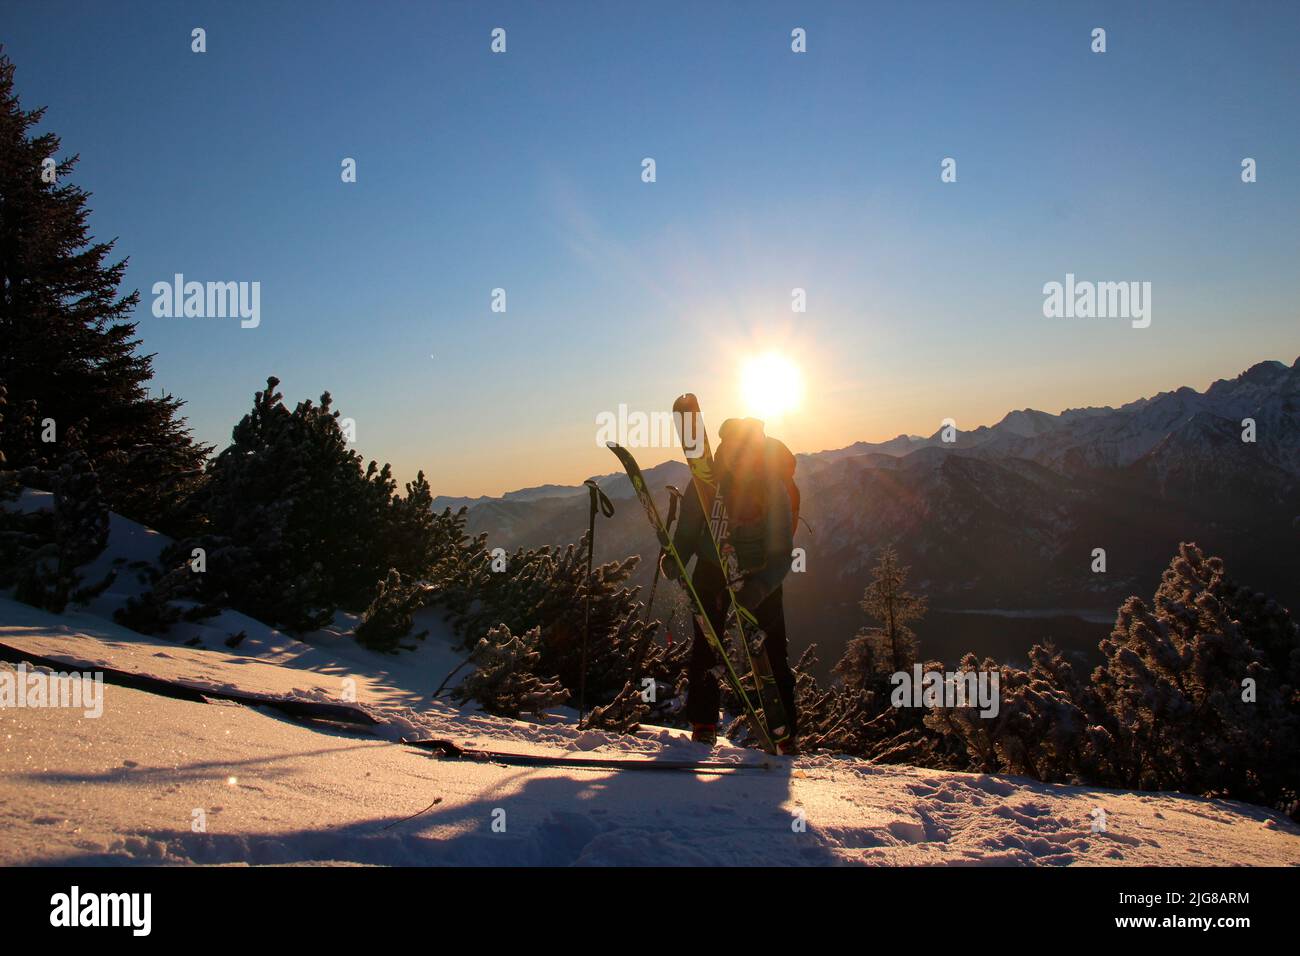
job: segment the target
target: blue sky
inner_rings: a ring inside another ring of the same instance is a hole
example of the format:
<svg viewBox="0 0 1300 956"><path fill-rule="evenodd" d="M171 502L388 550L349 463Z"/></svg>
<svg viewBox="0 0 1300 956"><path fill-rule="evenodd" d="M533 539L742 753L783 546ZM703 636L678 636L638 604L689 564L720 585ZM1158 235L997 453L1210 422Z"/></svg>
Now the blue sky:
<svg viewBox="0 0 1300 956"><path fill-rule="evenodd" d="M0 32L25 106L48 105L45 125L82 157L76 180L94 193L92 228L131 260L127 285L141 290L140 335L155 358L158 384L183 398L197 435L220 446L271 372L291 402L328 390L357 425L359 450L409 478L422 466L442 494L478 494L614 471L616 462L594 443L595 415L618 407L665 409L680 391L695 390L710 421L745 412L735 375L743 356L776 347L804 370L804 405L771 428L799 452L934 430L946 416L965 428L994 422L1011 408L1114 404L1180 384L1201 388L1267 357L1293 361L1298 352L1295 263L1300 260L1300 79L1294 57L1300 6L1292 3L320 3L41 3L11 5ZM1070 272L1084 279L1153 283L1152 327L1139 330L1118 319L1044 319L1041 286ZM150 286L179 272L189 279L261 282L261 327L241 330L235 320L154 318ZM507 54L490 53L490 30L507 29ZM790 52L791 28L807 29L808 53ZM958 182L940 183L939 161L957 159ZM1241 183L1240 160L1257 159L1259 182ZM807 289L808 312L790 312L791 288ZM208 53L189 51L194 26L207 29ZM342 158L357 159L358 183L340 182ZM1107 53L1090 52L1090 30L1107 29ZM494 287L507 289L507 313L489 311ZM656 159L658 182L640 181L645 156ZM645 449L644 466L674 453Z"/></svg>

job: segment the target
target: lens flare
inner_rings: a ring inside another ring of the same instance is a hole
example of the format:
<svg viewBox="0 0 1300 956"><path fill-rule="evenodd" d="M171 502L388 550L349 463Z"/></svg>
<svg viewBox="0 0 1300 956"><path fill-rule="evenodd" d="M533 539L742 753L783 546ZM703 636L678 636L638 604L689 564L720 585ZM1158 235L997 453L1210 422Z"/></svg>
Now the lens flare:
<svg viewBox="0 0 1300 956"><path fill-rule="evenodd" d="M802 376L798 367L786 357L774 351L770 351L744 361L741 369L740 380L742 396L748 414L764 420L774 420L798 408L803 394Z"/></svg>

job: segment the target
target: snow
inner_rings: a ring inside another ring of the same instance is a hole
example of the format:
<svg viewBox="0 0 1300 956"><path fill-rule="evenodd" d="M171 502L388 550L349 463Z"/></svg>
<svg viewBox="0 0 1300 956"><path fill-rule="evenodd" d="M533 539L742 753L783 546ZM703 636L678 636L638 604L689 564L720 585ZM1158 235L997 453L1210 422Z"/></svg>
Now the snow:
<svg viewBox="0 0 1300 956"><path fill-rule="evenodd" d="M229 608L199 622L177 621L165 639L145 637L113 622L113 612L149 589L148 579L136 563L153 564L172 542L170 538L112 512L106 549L93 561L79 569L83 583L94 584L116 571L113 583L84 608L72 607L55 619L18 602L0 601L0 624L48 630L59 636L79 634L93 638L83 660L116 666L110 658L93 655L96 643L123 653L121 645L141 645L140 654L150 654L154 663L186 650L181 645L228 651L237 635L243 635L234 646L243 664L237 689L283 693L275 668L260 673L257 664L291 664L296 670L317 672L318 689L337 695L345 679L350 678L358 685L358 699L411 706L428 697L466 656L452 649L450 629L435 609L416 613L413 633L429 630L428 639L405 641L416 649L395 655L376 654L357 644L352 634L360 618L340 611L329 626L299 639ZM164 666L122 668L165 678L210 680L203 670L203 655L189 655L190 672L178 673ZM5 507L26 512L53 509L53 496L48 492L24 488L19 498ZM45 656L39 641L30 645L31 652ZM272 682L264 688L257 683L264 678Z"/></svg>
<svg viewBox="0 0 1300 956"><path fill-rule="evenodd" d="M433 692L463 657L436 611L421 612L415 625L431 635L397 656L366 650L352 638L356 617L340 613L331 626L300 639L230 610L199 625L179 624L168 637L143 636L111 621L111 611L145 587L128 562L152 560L169 543L166 538L113 514L109 547L83 574L120 572L112 587L88 606L56 615L0 597L0 641L22 655L65 662L67 672L111 668L197 687L314 701L354 701L379 721L370 729L292 720L273 708L185 700L106 683L101 717L76 708L7 707L0 716L0 864L301 863L421 865L815 865L819 864L1052 865L1300 865L1300 829L1276 813L1238 802L1043 784L1030 780L871 764L859 759L823 755L769 759L769 769L753 767L758 754L724 743L711 751L676 729L649 727L630 737L576 729L572 710L558 709L541 722L506 720L432 699ZM556 756L715 761L746 766L707 775L684 772L639 773L442 759L401 743L418 738L446 738L464 747ZM49 507L48 496L27 491L18 507ZM0 661L0 682L14 680L17 665ZM1091 832L1098 809L1105 814L1105 832ZM238 631L246 635L234 648L226 643Z"/></svg>
<svg viewBox="0 0 1300 956"><path fill-rule="evenodd" d="M530 865L1049 864L1300 864L1300 831L1277 814L1249 805L1169 794L1143 794L893 766L823 755L775 760L774 769L710 775L506 766L435 758L400 743L401 736L450 737L465 745L532 753L699 759L707 752L678 731L652 727L631 738L581 731L558 718L542 724L511 721L428 701L412 709L413 691L387 683L411 671L366 669L336 647L286 648L259 658L143 637L85 615L59 616L0 601L0 640L38 655L109 665L163 677L314 699L338 696L340 674L356 676L358 699L386 722L374 732L295 722L269 709L184 701L108 684L103 717L87 719L79 709L19 708L0 713L0 864L294 863ZM744 761L754 753L723 745L714 759ZM1095 807L1106 813L1106 833L1091 833Z"/></svg>

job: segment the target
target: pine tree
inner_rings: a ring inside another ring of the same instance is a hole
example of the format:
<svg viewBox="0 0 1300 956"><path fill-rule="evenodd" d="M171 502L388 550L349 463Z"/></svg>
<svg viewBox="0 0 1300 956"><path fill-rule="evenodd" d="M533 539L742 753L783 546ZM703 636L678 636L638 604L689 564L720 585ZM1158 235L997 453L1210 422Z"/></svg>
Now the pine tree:
<svg viewBox="0 0 1300 956"><path fill-rule="evenodd" d="M597 729L623 734L635 732L651 711L651 707L644 700L641 689L629 680L610 703L595 707L586 716L580 725L581 729Z"/></svg>
<svg viewBox="0 0 1300 956"><path fill-rule="evenodd" d="M1021 774L1043 780L1135 789L1176 790L1201 795L1231 797L1274 807L1295 816L1300 810L1300 630L1285 607L1229 579L1222 561L1185 542L1165 572L1151 605L1133 596L1121 607L1113 633L1100 644L1105 660L1085 682L1052 647L1033 647L1028 671L967 655L960 667L1000 673L1000 708L995 718L980 716L974 707L932 708L924 719L932 738L926 765L976 771Z"/></svg>
<svg viewBox="0 0 1300 956"><path fill-rule="evenodd" d="M861 628L831 670L838 682L824 689L810 673L800 675L796 690L801 696L800 706L803 746L808 749L827 749L895 762L911 759L930 759L934 735L923 730L923 713L914 709L898 709L890 706L890 674L911 669L917 654L915 635L906 624L925 615L926 600L906 590L907 567L899 567L894 549L883 549L859 606L883 626Z"/></svg>
<svg viewBox="0 0 1300 956"><path fill-rule="evenodd" d="M404 496L394 498L392 505L392 527L386 542L389 562L406 577L428 578L446 546L450 544L444 532L445 524L433 510L433 493L424 473L420 470L415 481L406 483Z"/></svg>
<svg viewBox="0 0 1300 956"><path fill-rule="evenodd" d="M198 576L204 597L214 602L226 600L235 608L269 623L297 630L312 630L329 622L337 608L364 609L389 568L385 547L394 484L387 465L380 469L373 461L363 472L361 456L349 449L328 391L315 403L304 400L291 413L276 390L279 380L272 375L265 390L256 392L253 409L233 428L232 442L209 467L206 484L196 502L208 521L208 534L182 544L183 554L196 545L207 550L207 573Z"/></svg>
<svg viewBox="0 0 1300 956"><path fill-rule="evenodd" d="M88 236L88 193L69 181L79 157L57 158L61 142L55 134L33 132L45 111L22 109L14 87L14 64L0 52L0 382L15 413L0 423L0 440L10 469L34 468L44 472L47 490L60 464L72 451L65 439L76 428L109 507L152 526L166 528L176 519L178 506L199 479L209 448L194 443L179 411L184 403L168 395L148 396L147 385L152 376L152 356L139 354L135 323L127 320L138 303L138 293L119 294L126 261L109 262L114 242L95 242ZM53 183L45 160L55 160ZM56 442L42 441L52 427Z"/></svg>
<svg viewBox="0 0 1300 956"><path fill-rule="evenodd" d="M871 644L875 651L873 659L887 659L893 672L904 670L914 662L916 651L915 635L907 625L923 617L927 609L927 600L906 590L906 581L909 568L898 564L897 555L892 547L886 547L881 553L873 572L873 579L865 590L860 606L872 618L880 622L880 629L864 629L858 636Z"/></svg>
<svg viewBox="0 0 1300 956"><path fill-rule="evenodd" d="M431 588L413 581L405 580L397 569L392 568L385 579L378 584L375 595L355 633L357 640L366 646L379 651L396 651L401 639L409 634L413 625L413 614L423 606ZM415 635L415 639L424 639L426 631Z"/></svg>
<svg viewBox="0 0 1300 956"><path fill-rule="evenodd" d="M16 474L5 468L6 458L2 445L0 445L0 510L2 510L5 502L11 501L17 497L21 489ZM0 383L0 435L3 435L5 414L8 403L7 390L4 385Z"/></svg>
<svg viewBox="0 0 1300 956"><path fill-rule="evenodd" d="M813 673L818 663L817 644L807 647L792 669L796 677L796 707L800 720L800 747L806 751L822 749L840 753L853 754L860 750L855 731L867 719L864 714L867 697L860 689L847 687L848 678L842 678L824 688ZM844 669L854 675L868 671L852 664ZM847 652L841 663L850 658Z"/></svg>
<svg viewBox="0 0 1300 956"><path fill-rule="evenodd" d="M1119 727L1116 751L1120 785L1148 789L1177 789L1198 794L1225 795L1264 804L1294 801L1300 786L1300 700L1296 692L1296 661L1300 654L1300 630L1284 608L1229 580L1221 558L1205 556L1194 544L1184 543L1164 574L1151 606L1133 596L1122 606L1112 635L1100 644L1107 661L1093 675L1097 692Z"/></svg>
<svg viewBox="0 0 1300 956"><path fill-rule="evenodd" d="M589 703L609 702L629 680L638 685L646 678L674 687L684 667L688 642L679 642L670 649L654 641L659 622L644 620L636 595L639 589L626 586L640 559L636 556L600 565L588 576L585 562L586 535L578 543L559 548L520 549L506 558L504 571L494 571L489 553L481 550L467 554L452 575L445 566L436 582L438 602L448 608L450 621L465 641L501 623L517 634L539 627L540 672L557 675L565 686L576 693L581 681L582 646L586 633L584 614L588 590L592 594L586 682ZM481 538L473 545L483 548Z"/></svg>
<svg viewBox="0 0 1300 956"><path fill-rule="evenodd" d="M470 656L475 669L456 691L460 702L475 700L486 712L515 719L526 713L540 718L549 708L560 705L569 699L569 693L557 678L539 676L537 670L541 657L539 649L540 629L535 627L516 637L505 624L493 628L477 642Z"/></svg>
<svg viewBox="0 0 1300 956"><path fill-rule="evenodd" d="M27 511L6 507L21 494L26 476L14 471L5 469L5 452L0 447L0 588L12 587L30 576L34 557L40 549L47 548L46 555L53 554L55 532L52 513L48 511ZM0 428L2 428L5 414L13 415L8 406L5 386L0 385ZM40 603L43 599L37 595L33 603Z"/></svg>
<svg viewBox="0 0 1300 956"><path fill-rule="evenodd" d="M485 535L471 539L464 533L465 511L435 515L434 525L438 556L429 579L434 589L428 603L439 605L466 647L475 648L480 637L501 625L514 635L537 631L536 658L529 658L530 674L545 681L555 677L576 697L582 678L584 614L588 590L591 594L590 639L587 658L587 702L598 709L615 701L630 683L638 693L651 682L656 690L644 713L657 721L674 721L680 708L679 692L684 676L689 643L682 640L669 647L655 641L659 622L646 620L637 589L626 586L640 559L636 556L586 570L586 535L576 544L517 551L498 564L487 550ZM640 720L642 714L626 700L602 713L612 728Z"/></svg>
<svg viewBox="0 0 1300 956"><path fill-rule="evenodd" d="M54 500L56 537L63 566L70 571L92 560L107 547L109 532L109 511L101 493L100 485L93 466L83 452L75 450L64 458L54 483Z"/></svg>
<svg viewBox="0 0 1300 956"><path fill-rule="evenodd" d="M74 593L81 579L78 569L98 556L107 545L109 530L109 514L102 497L95 472L87 457L77 448L63 458L54 478L53 537L43 545L30 550L20 571L15 596L20 600L58 613L62 612L71 598L84 596ZM110 578L101 582L101 589L109 583ZM70 439L75 446L77 440L74 434Z"/></svg>
<svg viewBox="0 0 1300 956"><path fill-rule="evenodd" d="M390 559L394 529L394 506L396 486L389 463L382 466L371 460L357 482L352 468L343 465L330 473L336 483L333 490L335 508L329 525L316 524L318 539L330 541L327 566L333 580L333 593L339 605L351 611L365 608L374 594L376 585L394 564ZM328 430L342 432L337 425L338 411L332 411L332 398L327 391L321 397L319 421L325 423ZM358 465L362 459L356 453L349 453ZM310 415L311 402L304 405Z"/></svg>
<svg viewBox="0 0 1300 956"><path fill-rule="evenodd" d="M1036 645L1029 651L1030 667L1028 671L967 654L960 663L959 671L999 675L999 704L996 716L983 715L975 701L964 707L929 709L923 723L943 740L943 750L954 757L948 765L962 770L1011 773L1054 782L1103 784L1114 782L1115 725L1091 685L1077 677L1071 664L1051 646Z"/></svg>

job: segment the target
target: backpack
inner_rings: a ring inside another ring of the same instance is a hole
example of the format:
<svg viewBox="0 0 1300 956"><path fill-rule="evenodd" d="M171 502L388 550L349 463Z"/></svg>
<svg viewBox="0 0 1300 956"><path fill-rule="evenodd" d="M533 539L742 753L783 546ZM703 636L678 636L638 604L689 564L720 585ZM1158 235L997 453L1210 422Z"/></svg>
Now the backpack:
<svg viewBox="0 0 1300 956"><path fill-rule="evenodd" d="M767 507L766 494L770 479L778 480L786 489L791 509L791 530L796 529L800 510L800 492L794 481L796 458L782 441L765 435L763 423L756 418L726 420L719 431L720 443L715 459L729 519L733 524L744 525L762 520Z"/></svg>

